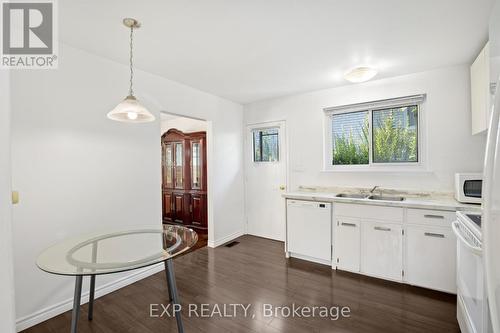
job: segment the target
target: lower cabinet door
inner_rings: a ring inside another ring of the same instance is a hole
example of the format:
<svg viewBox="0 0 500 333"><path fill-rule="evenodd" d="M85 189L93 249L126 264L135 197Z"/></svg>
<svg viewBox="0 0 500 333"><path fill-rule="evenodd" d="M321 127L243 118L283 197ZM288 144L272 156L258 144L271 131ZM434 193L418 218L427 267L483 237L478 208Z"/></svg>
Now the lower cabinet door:
<svg viewBox="0 0 500 333"><path fill-rule="evenodd" d="M172 194L167 192L163 192L163 198L162 202L163 206L163 220L166 221L172 221L173 219L173 215L172 198Z"/></svg>
<svg viewBox="0 0 500 333"><path fill-rule="evenodd" d="M410 284L428 288L452 293L456 293L456 239L450 228L441 228L422 226L408 226L406 229L406 259L405 280Z"/></svg>
<svg viewBox="0 0 500 333"><path fill-rule="evenodd" d="M191 223L194 225L198 225L206 228L206 214L207 208L206 195L202 194L190 194L190 203Z"/></svg>
<svg viewBox="0 0 500 333"><path fill-rule="evenodd" d="M361 272L372 276L399 281L401 281L403 276L403 249L402 245L403 239L402 230L402 226L397 224L382 223L369 221L363 221L362 240L362 253Z"/></svg>
<svg viewBox="0 0 500 333"><path fill-rule="evenodd" d="M339 217L336 222L334 247L334 251L336 256L336 263L337 269L355 272L360 272L360 222L358 219L348 218L343 218Z"/></svg>
<svg viewBox="0 0 500 333"><path fill-rule="evenodd" d="M184 194L182 193L173 193L174 209L174 218L175 222L183 223L185 218L184 217Z"/></svg>

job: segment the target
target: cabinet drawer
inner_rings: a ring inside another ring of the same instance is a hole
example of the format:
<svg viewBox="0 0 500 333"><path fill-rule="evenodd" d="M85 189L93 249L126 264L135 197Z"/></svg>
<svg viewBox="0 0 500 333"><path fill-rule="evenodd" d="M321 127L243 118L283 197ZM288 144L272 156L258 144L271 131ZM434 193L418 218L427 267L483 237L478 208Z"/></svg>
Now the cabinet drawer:
<svg viewBox="0 0 500 333"><path fill-rule="evenodd" d="M415 224L433 226L451 227L451 223L457 218L455 212L434 210L416 209L407 209L407 224Z"/></svg>
<svg viewBox="0 0 500 333"><path fill-rule="evenodd" d="M403 208L369 205L350 204L336 203L334 207L335 214L338 216L353 217L363 219L379 220L384 221L399 222L403 222Z"/></svg>

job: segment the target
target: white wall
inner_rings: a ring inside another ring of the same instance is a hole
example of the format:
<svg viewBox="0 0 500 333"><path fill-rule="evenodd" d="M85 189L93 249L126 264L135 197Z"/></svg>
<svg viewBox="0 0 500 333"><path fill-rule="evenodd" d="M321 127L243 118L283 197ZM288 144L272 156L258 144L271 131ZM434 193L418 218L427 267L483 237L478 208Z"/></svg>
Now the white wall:
<svg viewBox="0 0 500 333"><path fill-rule="evenodd" d="M102 228L161 223L160 110L209 120L213 151L213 172L210 187L212 210L211 240L215 241L242 232L244 217L242 158L242 109L240 105L139 70L135 72L135 86L139 99L158 117L155 123L131 125L108 120L105 114L127 94L128 67L62 44L60 48L59 70L18 71L12 74L12 120L13 186L20 191L22 198L21 204L15 207L13 218L14 230L14 246L18 329L46 318L46 313L52 314L69 307L73 292L73 279L44 273L35 267L36 256L46 247L68 236ZM112 275L97 277L97 289L116 280L124 275Z"/></svg>
<svg viewBox="0 0 500 333"><path fill-rule="evenodd" d="M174 128L186 133L202 131L207 131L207 122L202 120L193 119L184 117L172 117L170 116L163 120L164 116L162 116L161 125L161 132L162 134L166 132L170 129Z"/></svg>
<svg viewBox="0 0 500 333"><path fill-rule="evenodd" d="M4 70L0 70L0 174L0 262L1 266L0 273L0 311L1 315L0 326L0 332L10 333L14 331L15 318L14 295L14 281L12 257L12 236L11 213L11 147L10 118L11 116L10 103L9 71Z"/></svg>
<svg viewBox="0 0 500 333"><path fill-rule="evenodd" d="M469 74L468 66L458 66L425 72L313 92L254 103L245 106L244 119L246 124L285 119L287 123L288 134L290 187L294 189L301 185L310 186L380 186L396 188L451 191L453 187L453 172L482 171L485 142L485 135L471 137ZM429 172L403 172L398 174L391 172L322 172L323 142L323 108L404 96L427 93L427 99L424 105L424 129L427 133L427 159Z"/></svg>

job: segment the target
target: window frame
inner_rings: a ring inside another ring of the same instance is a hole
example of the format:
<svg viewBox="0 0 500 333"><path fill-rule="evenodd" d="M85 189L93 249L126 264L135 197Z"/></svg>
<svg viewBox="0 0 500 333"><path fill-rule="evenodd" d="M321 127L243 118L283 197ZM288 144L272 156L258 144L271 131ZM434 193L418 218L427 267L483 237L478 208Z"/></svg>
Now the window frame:
<svg viewBox="0 0 500 333"><path fill-rule="evenodd" d="M400 171L402 172L427 171L425 141L426 143L425 112L424 113L426 94L415 95L369 102L324 108L324 124L323 171L384 171L389 172ZM380 163L373 162L373 111L408 106L417 105L417 140L418 162L400 162ZM346 113L359 112L362 111L368 111L369 133L369 164L347 165L333 165L333 146L332 115Z"/></svg>

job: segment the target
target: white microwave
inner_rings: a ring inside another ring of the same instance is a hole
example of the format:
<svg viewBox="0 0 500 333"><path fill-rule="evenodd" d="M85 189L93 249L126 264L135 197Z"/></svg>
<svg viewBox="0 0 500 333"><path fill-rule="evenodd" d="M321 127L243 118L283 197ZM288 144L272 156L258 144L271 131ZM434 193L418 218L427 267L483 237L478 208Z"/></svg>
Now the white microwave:
<svg viewBox="0 0 500 333"><path fill-rule="evenodd" d="M455 173L455 199L460 202L465 203L482 203L482 189L483 177L482 173Z"/></svg>

